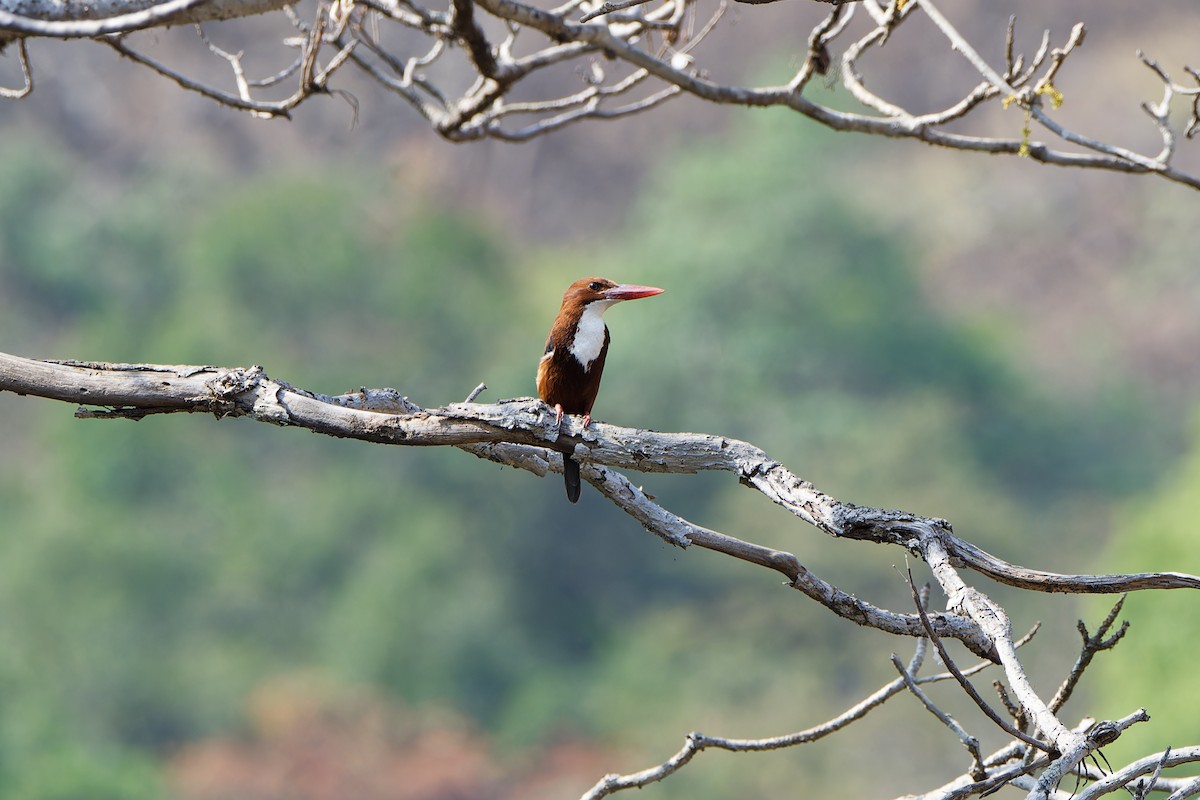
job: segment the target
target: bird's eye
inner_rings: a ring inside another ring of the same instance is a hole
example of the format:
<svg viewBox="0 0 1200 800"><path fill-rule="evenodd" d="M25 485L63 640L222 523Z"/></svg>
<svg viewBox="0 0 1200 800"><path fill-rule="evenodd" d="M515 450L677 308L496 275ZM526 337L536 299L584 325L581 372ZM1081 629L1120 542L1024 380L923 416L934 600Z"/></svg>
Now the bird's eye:
<svg viewBox="0 0 1200 800"><path fill-rule="evenodd" d="M592 281L588 286L589 289L593 291L600 291L603 287L600 282Z"/></svg>

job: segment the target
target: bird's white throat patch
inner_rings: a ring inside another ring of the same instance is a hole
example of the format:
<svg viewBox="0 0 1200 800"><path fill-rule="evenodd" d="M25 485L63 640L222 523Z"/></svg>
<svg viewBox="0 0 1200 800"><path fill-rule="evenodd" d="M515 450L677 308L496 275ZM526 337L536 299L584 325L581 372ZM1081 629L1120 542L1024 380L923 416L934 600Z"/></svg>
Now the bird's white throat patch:
<svg viewBox="0 0 1200 800"><path fill-rule="evenodd" d="M597 300L586 305L578 323L570 349L571 353L587 371L600 354L605 343L605 325L603 321L603 313L618 300Z"/></svg>

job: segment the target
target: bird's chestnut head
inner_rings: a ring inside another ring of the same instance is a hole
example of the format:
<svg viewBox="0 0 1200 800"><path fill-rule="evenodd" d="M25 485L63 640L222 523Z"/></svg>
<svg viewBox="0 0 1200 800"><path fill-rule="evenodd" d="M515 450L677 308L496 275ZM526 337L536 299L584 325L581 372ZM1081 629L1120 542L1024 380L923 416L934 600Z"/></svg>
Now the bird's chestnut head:
<svg viewBox="0 0 1200 800"><path fill-rule="evenodd" d="M598 277L587 277L576 281L568 288L563 298L564 306L573 305L586 305L593 302L605 301L609 304L616 302L647 297L662 293L664 290L659 288L632 284L619 284L606 278Z"/></svg>

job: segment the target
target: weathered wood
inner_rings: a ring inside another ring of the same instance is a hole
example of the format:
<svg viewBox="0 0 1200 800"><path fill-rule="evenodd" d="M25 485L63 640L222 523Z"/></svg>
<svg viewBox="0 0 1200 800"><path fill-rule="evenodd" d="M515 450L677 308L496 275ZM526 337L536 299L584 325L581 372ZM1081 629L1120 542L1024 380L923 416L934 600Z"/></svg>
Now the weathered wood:
<svg viewBox="0 0 1200 800"><path fill-rule="evenodd" d="M457 447L485 459L541 475L562 470L562 452L580 461L585 480L649 531L676 547L700 546L783 574L790 585L844 619L896 635L958 640L973 653L1002 666L1017 703L1032 722L1037 748L1051 752L1042 759L977 760L972 773L926 796L946 797L980 793L1008 781L1028 788L1030 797L1050 798L1061 779L1079 768L1086 757L1130 725L1147 719L1144 711L1092 728L1067 727L1057 716L1058 703L1043 701L1027 680L1005 610L959 576L963 566L997 582L1039 592L1111 593L1153 589L1200 588L1200 577L1172 572L1104 575L1063 575L1011 565L956 536L947 520L848 504L822 492L749 443L710 434L657 432L596 422L584 430L578 418L565 418L560 430L553 410L535 398L520 398L492 404L454 403L437 409L421 409L394 389L366 389L335 396L321 395L269 378L261 367L240 368L36 360L0 353L0 390L79 404L80 418L138 419L149 414L199 412L221 417L243 417L327 435L392 445ZM925 561L948 600L945 612L899 612L881 608L838 589L806 568L794 554L750 542L694 524L659 505L615 468L651 473L731 472L743 483L828 535L899 547ZM738 743L695 734L674 758L641 774L605 777L587 796L598 797L660 779L679 768L704 746L745 749ZM985 776L987 762L996 766Z"/></svg>

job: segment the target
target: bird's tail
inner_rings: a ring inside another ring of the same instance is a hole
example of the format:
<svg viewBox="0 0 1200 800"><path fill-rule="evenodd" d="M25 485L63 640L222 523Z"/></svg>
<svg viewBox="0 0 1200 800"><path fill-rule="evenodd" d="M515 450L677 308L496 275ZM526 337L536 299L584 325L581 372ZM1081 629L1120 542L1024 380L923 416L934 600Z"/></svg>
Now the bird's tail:
<svg viewBox="0 0 1200 800"><path fill-rule="evenodd" d="M568 500L572 503L576 503L580 496L581 488L580 465L569 455L563 453L563 470L565 487Z"/></svg>

